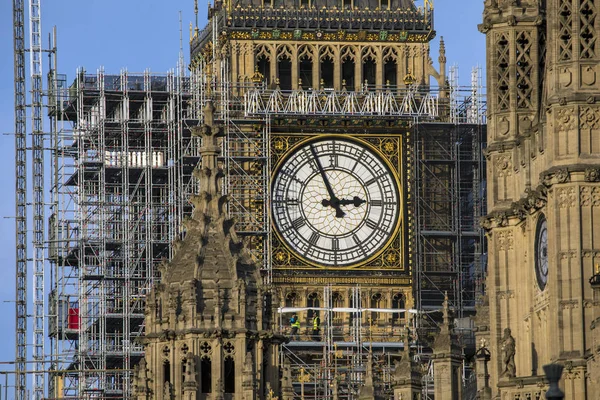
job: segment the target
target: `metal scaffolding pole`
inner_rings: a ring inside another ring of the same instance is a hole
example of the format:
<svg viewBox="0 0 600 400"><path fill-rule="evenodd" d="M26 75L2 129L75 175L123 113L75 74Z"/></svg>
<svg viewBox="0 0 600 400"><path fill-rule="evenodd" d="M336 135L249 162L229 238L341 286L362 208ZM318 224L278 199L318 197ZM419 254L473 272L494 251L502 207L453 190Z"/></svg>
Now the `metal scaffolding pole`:
<svg viewBox="0 0 600 400"><path fill-rule="evenodd" d="M33 376L33 398L39 400L44 397L44 386L45 376L43 372L45 332L45 241L44 162L44 139L42 111L42 50L40 0L29 0L30 70L31 87L32 131L32 162L33 186L32 190L33 198L33 245L34 249L33 264L34 269L33 274L33 357L36 371Z"/></svg>
<svg viewBox="0 0 600 400"><path fill-rule="evenodd" d="M15 369L15 391L17 400L26 400L26 372L27 350L26 340L27 330L27 192L26 181L27 177L26 164L26 104L25 61L24 0L13 0L13 34L14 68L15 118L15 170L16 186L15 190L16 220L16 291L15 296L16 318Z"/></svg>

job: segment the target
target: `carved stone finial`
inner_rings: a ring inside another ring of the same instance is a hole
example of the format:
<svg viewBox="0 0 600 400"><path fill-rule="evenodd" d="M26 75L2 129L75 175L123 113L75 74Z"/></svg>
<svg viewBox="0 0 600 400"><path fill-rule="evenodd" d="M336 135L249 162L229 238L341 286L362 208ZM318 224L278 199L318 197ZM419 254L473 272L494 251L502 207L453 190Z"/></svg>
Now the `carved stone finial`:
<svg viewBox="0 0 600 400"><path fill-rule="evenodd" d="M443 311L443 323L444 325L442 329L448 328L449 330L449 305L447 292L444 292Z"/></svg>
<svg viewBox="0 0 600 400"><path fill-rule="evenodd" d="M445 64L447 63L446 54L445 43L443 37L444 36L440 37L439 52L439 56L438 60L440 64L440 65Z"/></svg>

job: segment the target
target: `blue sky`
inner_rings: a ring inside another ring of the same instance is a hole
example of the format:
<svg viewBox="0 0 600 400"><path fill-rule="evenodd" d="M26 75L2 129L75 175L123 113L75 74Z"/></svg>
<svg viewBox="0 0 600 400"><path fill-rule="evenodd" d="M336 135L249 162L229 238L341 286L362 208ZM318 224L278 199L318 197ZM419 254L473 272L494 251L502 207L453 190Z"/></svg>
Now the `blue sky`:
<svg viewBox="0 0 600 400"><path fill-rule="evenodd" d="M193 9L193 0L56 0L52 2L41 1L43 43L48 43L48 35L54 25L58 30L58 61L59 73L68 74L68 84L72 81L78 67L83 67L90 72L95 72L97 68L103 67L107 73L118 73L123 67L132 72L142 72L147 69L156 72L165 72L176 67L179 51L179 11L182 11L184 52L186 64L189 60L189 23L194 20ZM14 176L14 136L10 134L14 129L13 60L12 40L12 1L1 1L0 7L0 134L0 186L3 190L0 205L0 313L5 328L0 330L0 372L14 368L3 363L14 360L15 323L14 308L15 233ZM432 44L432 58L437 66L437 50L440 35L445 39L448 65L459 64L461 85L470 85L470 70L475 65L485 66L485 37L477 29L483 8L483 0L435 0L435 27L438 35ZM206 19L207 9L206 0L199 0L199 19L202 27ZM44 75L48 70L47 57L43 56Z"/></svg>

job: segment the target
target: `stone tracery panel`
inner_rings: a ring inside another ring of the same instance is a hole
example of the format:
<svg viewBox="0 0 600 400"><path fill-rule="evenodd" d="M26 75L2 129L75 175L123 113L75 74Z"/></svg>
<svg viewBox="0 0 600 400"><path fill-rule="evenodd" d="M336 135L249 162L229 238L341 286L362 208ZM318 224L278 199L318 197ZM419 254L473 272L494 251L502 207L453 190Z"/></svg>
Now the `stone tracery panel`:
<svg viewBox="0 0 600 400"><path fill-rule="evenodd" d="M559 7L559 16L558 20L559 24L559 32L558 36L559 40L559 60L566 61L572 58L572 0L561 0Z"/></svg>
<svg viewBox="0 0 600 400"><path fill-rule="evenodd" d="M532 94L533 90L532 75L534 72L534 64L531 59L532 41L532 36L530 32L527 31L517 32L516 43L516 68L517 90L517 107L521 109L532 109Z"/></svg>
<svg viewBox="0 0 600 400"><path fill-rule="evenodd" d="M579 40L580 54L580 59L590 59L595 57L596 49L597 35L595 25L597 14L596 8L594 4L595 0L582 0L579 8L580 42Z"/></svg>
<svg viewBox="0 0 600 400"><path fill-rule="evenodd" d="M500 111L508 110L510 106L509 75L510 53L508 34L509 33L504 32L496 34L496 69L497 93L497 109Z"/></svg>

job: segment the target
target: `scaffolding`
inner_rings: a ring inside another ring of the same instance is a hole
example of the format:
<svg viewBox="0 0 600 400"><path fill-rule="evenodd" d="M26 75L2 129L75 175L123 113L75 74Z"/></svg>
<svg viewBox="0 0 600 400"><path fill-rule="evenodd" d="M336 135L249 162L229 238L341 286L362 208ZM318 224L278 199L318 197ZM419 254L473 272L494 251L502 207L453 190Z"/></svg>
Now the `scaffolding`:
<svg viewBox="0 0 600 400"><path fill-rule="evenodd" d="M228 171L225 191L231 196L230 211L262 267L266 284L270 283L269 231L270 121L274 118L299 113L285 105L295 93L268 89L259 82L245 87L217 86L216 79L193 72L190 78L144 74L107 75L101 70L94 74L79 72L74 83L67 89L65 77L55 77L53 124L55 143L55 201L51 219L49 258L53 265L50 301L52 361L57 372L51 381L51 391L81 398L128 397L131 367L144 354L134 339L143 333L143 309L145 295L157 277L156 264L170 256L171 242L178 237L180 223L192 210L186 197L197 189L190 173L199 160L197 139L191 136L190 127L202 124L201 112L209 98L216 98L217 116L224 129L223 154L219 161ZM481 99L472 99L474 91L456 88L457 102L444 102L430 89L428 95L416 88L379 90L372 88L353 95L359 104L378 104L365 102L365 98L393 98L396 104L413 103L414 114L394 116L410 120L409 151L414 166L410 186L414 241L415 309L421 311L411 324L414 338L435 330L435 311L440 309L444 291L448 293L458 317L468 316L473 310L483 248L476 217L483 211L481 150L484 131ZM378 338L367 314L384 310L367 310L361 304L361 287L353 288L353 311L347 312L347 321L334 306L331 287L325 287L323 316L326 334L318 341L302 341L286 345L283 352L293 363L294 389L317 398L332 398L334 384L349 398L355 398L369 362L373 362L375 372L383 384L378 389L383 396L390 391L390 375L395 351L400 349L406 324L397 327L395 335ZM274 96L281 98L281 108L249 108L248 93L264 105ZM384 117L393 111L362 108L351 116L362 118ZM348 93L336 92L319 97L340 100L348 97ZM422 104L434 101L436 114L423 111ZM431 391L431 376L424 376L424 395ZM422 362L428 363L427 353L419 353ZM350 115L340 108L335 115Z"/></svg>
<svg viewBox="0 0 600 400"><path fill-rule="evenodd" d="M158 275L158 264L171 256L171 243L177 239L182 220L192 212L187 195L194 190L191 175L199 159L190 130L199 123L197 116L188 106L191 96L190 79L171 73L163 75L148 73L134 74L123 71L117 75L107 75L101 69L90 75L82 70L68 88L66 78L51 71L51 113L53 165L53 178L48 257L51 263L51 291L48 295L52 370L61 371L51 375L50 397L105 398L126 398L130 392L132 368L143 355L143 348L137 340L143 331L145 297Z"/></svg>
<svg viewBox="0 0 600 400"><path fill-rule="evenodd" d="M157 265L172 255L172 243L181 237L180 224L192 212L189 195L198 191L191 173L200 160L198 139L191 135L191 128L202 124L202 111L209 98L214 101L224 132L221 165L228 171L223 191L230 195L229 214L237 220L236 231L245 237L262 270L265 284L271 284L270 235L271 122L276 118L305 116L404 120L411 128L406 141L413 172L407 183L414 291L416 319L398 325L394 335L377 338L367 314L386 312L408 321L407 312L363 307L361 287L352 288L352 310L341 311L335 304L332 288L324 287L324 335L318 340L307 340L285 346L282 353L293 362L294 390L318 398L332 398L336 386L352 399L372 362L381 381L380 393L388 394L392 359L389 350L403 347L402 335L408 326L415 339L435 329L435 315L446 292L458 318L471 316L483 277L484 240L477 217L485 214L484 161L482 155L485 133L485 104L479 69L474 70L470 88L458 86L458 68L450 68L448 91L427 86L364 86L358 91L315 89L284 91L258 79L235 87L230 84L229 60L215 48L194 66L188 79L181 72L162 74L121 72L115 75L79 71L72 85L56 69L56 43L53 48L48 83L48 107L50 119L51 183L47 241L45 235L43 102L39 0L29 2L32 141L33 276L33 392L36 399L44 397L47 383L49 397L67 397L83 399L128 398L133 367L144 354L136 339L143 334L145 296L159 276ZM17 267L16 315L17 329L15 386L18 399L26 399L27 349L27 203L24 2L13 0L15 66ZM198 37L211 35L215 44L224 21L217 16ZM427 356L415 341L422 363L428 364ZM430 377L424 377L424 396L431 388ZM46 298L43 289L48 277L50 290ZM202 73L209 63L214 74ZM48 353L44 344L46 335L50 338ZM43 266L49 261L49 275Z"/></svg>
<svg viewBox="0 0 600 400"><path fill-rule="evenodd" d="M407 137L407 150L412 167L407 202L411 238L415 318L409 326L402 325L401 331L410 328L419 361L428 367L422 383L424 399L433 395L433 370L426 342L438 330L439 312L446 294L455 315L456 330L467 354L475 350L469 316L474 315L476 298L482 289L485 243L483 233L479 226L479 217L485 213L485 163L482 151L485 145L485 105L478 67L472 70L473 87L459 87L458 82L458 67L451 67L449 98L442 98L434 88L389 88L366 87L360 92L303 90L283 91L278 88L270 89L262 82L250 87L235 87L244 99L244 116L248 119L259 117L266 119L303 116L351 118L397 118L406 120L410 128ZM295 393L306 398L333 399L333 386L340 390L338 398L356 398L369 362L373 362L381 384L377 389L381 396L389 396L391 388L390 372L398 349L402 347L399 331L396 337L383 336L378 344L371 337L365 342L364 335L373 335L373 331L361 305L361 287L355 288L352 295L355 309L347 312L350 317L346 328L351 337L339 336L340 328L336 331L333 314L341 312L333 306L331 288L326 286L324 296L325 335L319 340L303 340L285 345L283 354L291 360ZM373 310L368 311L396 313L400 310Z"/></svg>

